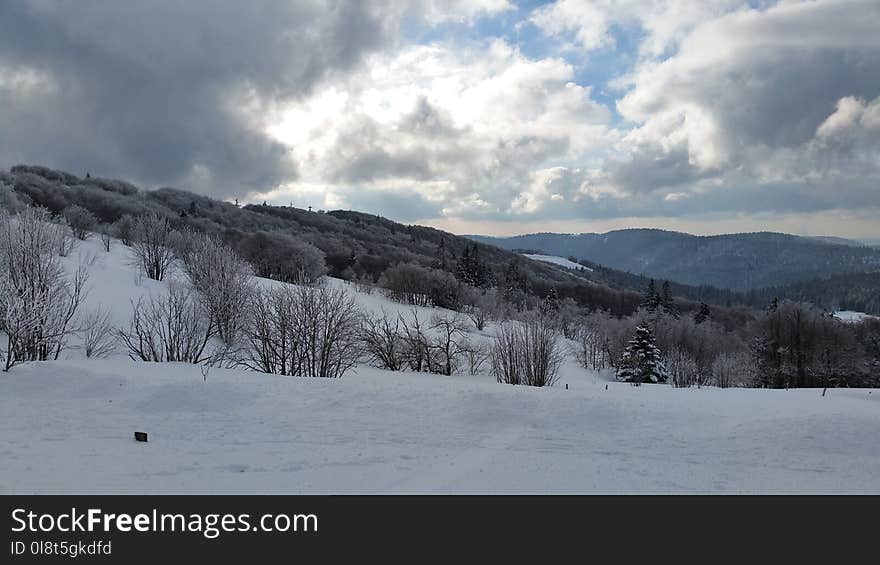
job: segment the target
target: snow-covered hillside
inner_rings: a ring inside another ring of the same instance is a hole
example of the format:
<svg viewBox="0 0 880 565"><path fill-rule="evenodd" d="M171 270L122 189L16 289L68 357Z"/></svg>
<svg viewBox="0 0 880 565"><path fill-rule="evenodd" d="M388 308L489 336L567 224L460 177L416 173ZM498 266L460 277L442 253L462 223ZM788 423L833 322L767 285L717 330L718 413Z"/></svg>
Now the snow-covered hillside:
<svg viewBox="0 0 880 565"><path fill-rule="evenodd" d="M857 323L862 321L866 318L875 318L877 317L861 312L852 311L846 310L834 312L834 317L841 320L846 322Z"/></svg>
<svg viewBox="0 0 880 565"><path fill-rule="evenodd" d="M592 271L592 269L571 261L565 258L556 256L537 254L524 254L525 257L534 260L558 265L568 269L576 270L583 269L588 271Z"/></svg>
<svg viewBox="0 0 880 565"><path fill-rule="evenodd" d="M675 389L665 385L632 386L608 381L568 360L555 388L529 388L498 384L488 375L451 377L359 367L341 379L287 378L237 370L212 369L205 377L196 365L132 363L121 351L108 360L85 360L79 351L69 350L61 361L26 364L0 375L0 493L315 493L490 492L494 493L701 492L880 492L880 391L830 389L823 398L821 390ZM108 255L94 239L80 245L79 254L94 258L87 308L110 308L120 326L128 320L131 298L164 291L167 284L141 279L128 264L126 248L116 243ZM356 294L361 307L373 311L411 310L375 294ZM134 431L149 432L149 443L134 442ZM490 340L493 326L471 338ZM418 314L426 318L438 310L423 307ZM330 281L353 292L354 288L341 281Z"/></svg>

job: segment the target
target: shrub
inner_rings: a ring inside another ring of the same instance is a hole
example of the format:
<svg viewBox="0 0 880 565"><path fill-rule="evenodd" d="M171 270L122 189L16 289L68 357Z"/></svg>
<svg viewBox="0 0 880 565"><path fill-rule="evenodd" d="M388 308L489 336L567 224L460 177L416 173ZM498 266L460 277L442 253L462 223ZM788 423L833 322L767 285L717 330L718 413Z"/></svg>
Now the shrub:
<svg viewBox="0 0 880 565"><path fill-rule="evenodd" d="M117 349L117 335L112 325L111 311L96 310L87 314L81 321L77 333L80 338L82 350L87 358L107 358Z"/></svg>
<svg viewBox="0 0 880 565"><path fill-rule="evenodd" d="M181 362L199 364L213 361L214 354L207 353L208 345L213 334L209 316L191 288L178 283L171 283L166 296L158 297L142 298L132 304L133 308L132 316L128 329L119 332L119 336L129 351L129 357L135 360L151 362Z"/></svg>
<svg viewBox="0 0 880 565"><path fill-rule="evenodd" d="M323 252L310 243L292 238L283 234L258 232L243 236L238 244L238 251L253 267L257 276L290 283L314 284L326 273L325 261Z"/></svg>
<svg viewBox="0 0 880 565"><path fill-rule="evenodd" d="M383 311L382 316L372 315L366 315L362 317L359 329L359 338L362 343L369 362L375 366L386 370L397 371L402 369L405 364L406 341L401 333L400 317L391 317Z"/></svg>
<svg viewBox="0 0 880 565"><path fill-rule="evenodd" d="M77 205L72 205L63 210L63 215L74 236L79 240L86 240L94 229L97 223L97 218L89 210Z"/></svg>
<svg viewBox="0 0 880 565"><path fill-rule="evenodd" d="M85 296L85 285L89 275L83 265L79 267L72 280L68 280L57 254L61 241L66 238L66 228L49 221L49 214L43 209L25 208L14 221L7 213L0 211L0 330L7 335L7 348L3 358L5 371L22 362L57 359L75 329L71 324Z"/></svg>
<svg viewBox="0 0 880 565"><path fill-rule="evenodd" d="M134 235L135 226L135 222L133 217L129 215L124 215L111 225L111 233L117 237L126 246L131 246Z"/></svg>
<svg viewBox="0 0 880 565"><path fill-rule="evenodd" d="M242 364L251 369L267 373L294 376L340 378L362 358L363 352L357 331L360 314L353 299L342 290L324 286L311 287L288 285L253 295L245 333L247 341Z"/></svg>
<svg viewBox="0 0 880 565"><path fill-rule="evenodd" d="M552 386L558 378L558 371L564 359L562 348L552 324L544 318L537 318L523 322L509 322L501 325L494 342L490 356L493 374L499 382L509 384L519 384L531 386Z"/></svg>
<svg viewBox="0 0 880 565"><path fill-rule="evenodd" d="M452 274L445 271L423 267L412 263L399 263L384 272L378 284L387 290L389 298L408 304L419 306L434 306L456 310L461 307L461 284Z"/></svg>
<svg viewBox="0 0 880 565"><path fill-rule="evenodd" d="M703 384L699 369L696 362L690 354L680 349L673 349L670 353L666 355L664 361L670 380L674 387L680 388L684 388Z"/></svg>
<svg viewBox="0 0 880 565"><path fill-rule="evenodd" d="M132 232L132 250L136 265L140 267L148 278L159 281L163 281L175 257L172 248L173 239L172 235L173 231L168 219L156 214L151 214L138 217L134 221Z"/></svg>
<svg viewBox="0 0 880 565"><path fill-rule="evenodd" d="M176 241L175 248L184 270L194 288L197 292L219 337L228 345L236 344L249 297L253 291L252 268L230 248L213 236L194 232L186 232L180 234Z"/></svg>

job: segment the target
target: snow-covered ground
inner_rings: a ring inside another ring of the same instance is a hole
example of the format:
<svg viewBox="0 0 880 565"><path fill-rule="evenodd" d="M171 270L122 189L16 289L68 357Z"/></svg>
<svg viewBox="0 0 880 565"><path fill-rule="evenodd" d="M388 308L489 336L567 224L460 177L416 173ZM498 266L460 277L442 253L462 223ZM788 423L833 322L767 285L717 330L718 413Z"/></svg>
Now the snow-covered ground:
<svg viewBox="0 0 880 565"><path fill-rule="evenodd" d="M526 257L533 260L549 263L561 266L568 269L576 270L583 269L592 272L593 269L579 264L562 257L538 254L522 254Z"/></svg>
<svg viewBox="0 0 880 565"><path fill-rule="evenodd" d="M0 375L0 493L551 493L655 493L736 492L880 493L880 391L832 389L823 397L820 390L675 389L665 385L632 386L610 382L568 360L556 387L545 389L501 385L488 376L445 376L388 372L362 366L338 380L288 378L242 371L214 369L204 378L198 366L134 363L121 353L108 360L85 360L73 349L63 361L23 365ZM111 307L119 324L127 320L130 299L151 292L164 292L164 283L141 280L127 263L125 248L117 244L108 255L92 240L81 246L81 253L95 256L88 307ZM410 310L378 295L356 295L365 310ZM134 442L134 431L149 432L149 443ZM472 339L491 339L489 331ZM420 317L438 310L419 309Z"/></svg>
<svg viewBox="0 0 880 565"><path fill-rule="evenodd" d="M880 493L880 391L833 389L822 398L820 390L678 389L660 385L636 387L618 383L603 384L569 369L560 386L549 389L505 386L484 379L387 372L364 368L339 380L289 378L215 369L205 379L194 366L82 361L28 365L0 378L0 493L169 493L650 493L743 492ZM134 442L133 431L149 432L148 444Z"/></svg>
<svg viewBox="0 0 880 565"><path fill-rule="evenodd" d="M874 318L876 317L862 312L843 310L845 311L838 311L834 312L834 317L846 322L858 323L862 321L866 318Z"/></svg>

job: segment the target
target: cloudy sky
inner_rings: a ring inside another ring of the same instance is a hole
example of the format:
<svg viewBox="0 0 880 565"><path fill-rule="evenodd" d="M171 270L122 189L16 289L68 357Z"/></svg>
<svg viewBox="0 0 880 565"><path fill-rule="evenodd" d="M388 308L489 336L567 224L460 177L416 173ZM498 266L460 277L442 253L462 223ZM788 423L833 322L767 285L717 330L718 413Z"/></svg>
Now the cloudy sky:
<svg viewBox="0 0 880 565"><path fill-rule="evenodd" d="M149 187L176 186L227 199L362 210L409 223L429 224L460 233L508 234L539 231L601 231L620 227L653 226L703 233L765 230L880 238L880 3L875 0L559 0L552 2L501 0L298 0L270 2L149 0L5 0L0 3L0 168L19 163L43 164L77 173L125 178Z"/></svg>

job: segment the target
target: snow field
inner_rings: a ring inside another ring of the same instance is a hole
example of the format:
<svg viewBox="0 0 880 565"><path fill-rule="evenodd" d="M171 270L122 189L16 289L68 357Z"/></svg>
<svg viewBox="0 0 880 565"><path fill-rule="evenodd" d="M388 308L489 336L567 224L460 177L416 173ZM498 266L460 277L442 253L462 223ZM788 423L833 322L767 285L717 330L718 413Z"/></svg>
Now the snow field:
<svg viewBox="0 0 880 565"><path fill-rule="evenodd" d="M541 389L498 384L489 376L394 373L360 366L340 380L289 378L235 370L212 369L206 377L193 365L135 363L121 351L107 360L84 360L81 352L71 348L60 361L22 365L0 375L0 493L779 493L880 493L880 391L832 389L823 397L820 390L676 389L666 385L628 386L584 370L569 356L556 387ZM126 248L116 242L108 255L94 238L79 245L82 257L94 256L86 308L110 308L118 326L127 323L132 299L167 289L167 284L140 278L128 263ZM386 300L381 294L355 294L359 305L367 311L408 312L413 308ZM133 431L149 432L148 444L134 442ZM428 320L438 309L416 308L421 319ZM470 338L490 340L493 326ZM329 283L355 290L341 280Z"/></svg>

